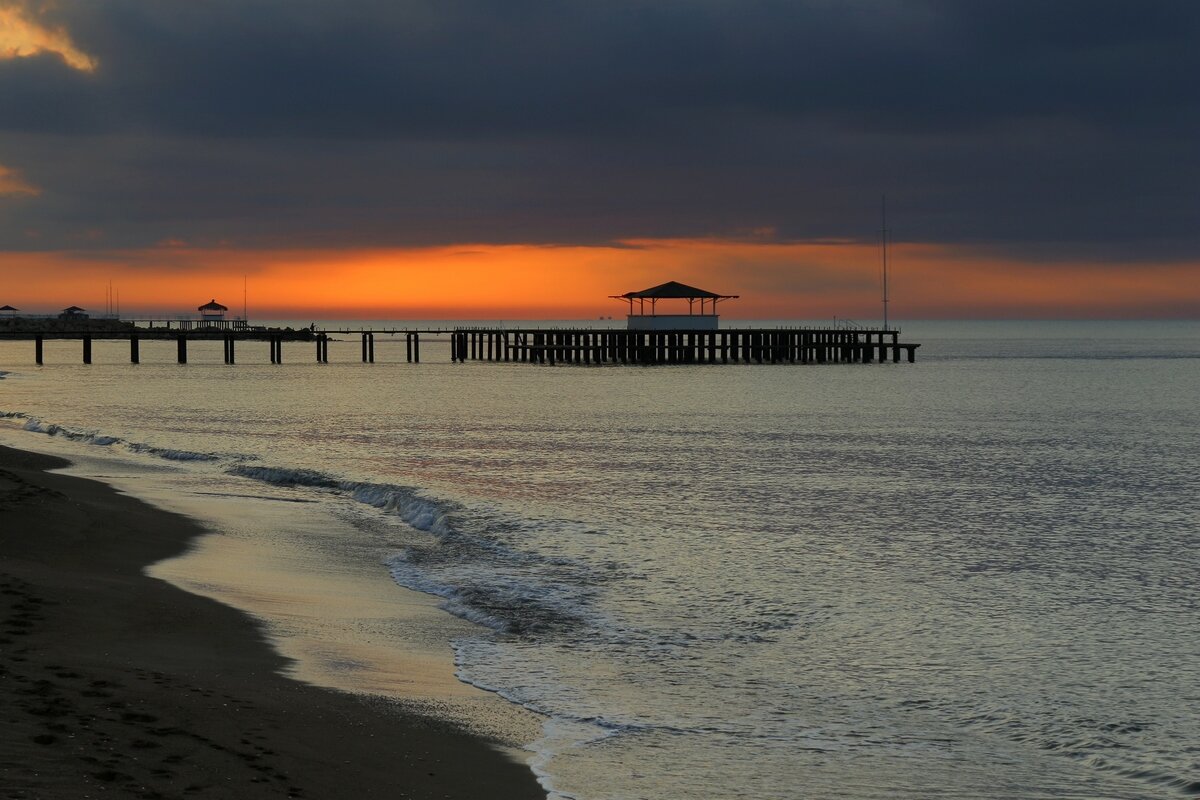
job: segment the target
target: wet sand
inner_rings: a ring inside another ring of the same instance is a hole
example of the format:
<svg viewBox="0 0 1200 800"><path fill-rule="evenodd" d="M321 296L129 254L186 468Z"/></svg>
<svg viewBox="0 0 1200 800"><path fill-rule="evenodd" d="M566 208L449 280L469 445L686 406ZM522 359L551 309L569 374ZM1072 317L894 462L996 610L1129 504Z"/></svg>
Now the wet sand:
<svg viewBox="0 0 1200 800"><path fill-rule="evenodd" d="M506 757L488 742L380 701L311 686L280 675L287 663L269 647L253 620L235 610L143 574L145 566L181 552L201 530L187 518L165 512L118 493L103 483L43 472L65 464L58 459L0 447L0 723L0 798L142 797L147 798L371 797L544 798L529 768Z"/></svg>

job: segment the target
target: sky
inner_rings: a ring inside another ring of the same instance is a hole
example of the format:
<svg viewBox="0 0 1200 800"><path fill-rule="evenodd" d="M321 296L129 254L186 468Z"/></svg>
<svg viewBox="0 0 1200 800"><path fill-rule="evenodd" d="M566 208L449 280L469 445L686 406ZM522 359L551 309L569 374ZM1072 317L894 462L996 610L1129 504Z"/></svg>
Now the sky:
<svg viewBox="0 0 1200 800"><path fill-rule="evenodd" d="M103 311L113 286L123 313L184 313L213 298L253 317L469 318L587 318L624 312L609 296L674 280L741 297L722 312L734 318L879 318L882 202L886 195L892 318L1200 318L1200 4L1191 0L735 0L606 0L602 3L528 0L0 0L0 303L43 312L74 304Z"/></svg>

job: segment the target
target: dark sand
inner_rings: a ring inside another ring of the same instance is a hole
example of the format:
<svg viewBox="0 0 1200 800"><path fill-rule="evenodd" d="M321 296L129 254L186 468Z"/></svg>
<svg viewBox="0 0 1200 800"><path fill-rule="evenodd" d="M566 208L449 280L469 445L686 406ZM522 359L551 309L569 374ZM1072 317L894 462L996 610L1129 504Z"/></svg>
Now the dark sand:
<svg viewBox="0 0 1200 800"><path fill-rule="evenodd" d="M284 661L268 646L252 620L234 610L142 574L144 566L182 551L201 530L187 518L160 511L96 482L41 471L63 465L60 460L0 447L0 798L250 798L283 797L326 798L544 798L530 770L478 739L439 723L399 712L387 704L302 684L278 675Z"/></svg>

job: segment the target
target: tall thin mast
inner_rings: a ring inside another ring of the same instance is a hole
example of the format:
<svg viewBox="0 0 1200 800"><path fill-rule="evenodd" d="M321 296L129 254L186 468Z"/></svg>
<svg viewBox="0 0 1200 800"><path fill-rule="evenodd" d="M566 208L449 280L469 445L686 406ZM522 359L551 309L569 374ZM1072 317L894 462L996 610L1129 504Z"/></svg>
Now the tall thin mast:
<svg viewBox="0 0 1200 800"><path fill-rule="evenodd" d="M883 329L888 331L888 305L889 301L888 284L888 230L886 222L886 194L881 198L881 215L882 283Z"/></svg>

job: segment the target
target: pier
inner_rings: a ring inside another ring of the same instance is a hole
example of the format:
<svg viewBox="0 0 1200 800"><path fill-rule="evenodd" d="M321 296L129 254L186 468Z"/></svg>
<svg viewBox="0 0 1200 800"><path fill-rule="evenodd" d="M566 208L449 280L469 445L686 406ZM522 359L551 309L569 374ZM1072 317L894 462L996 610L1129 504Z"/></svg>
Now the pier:
<svg viewBox="0 0 1200 800"><path fill-rule="evenodd" d="M44 366L44 348L46 339L80 341L82 364L92 364L95 340L128 340L130 364L140 364L143 340L174 340L177 364L188 364L189 346L198 342L221 340L225 365L236 365L238 350L259 342L267 344L270 364L284 364L284 342L315 348L315 356L294 358L322 364L330 363L329 344L333 335L358 340L361 364L376 363L376 336L405 337L405 363L420 363L422 344L448 341L451 362L477 361L553 365L639 364L644 365L728 364L787 364L914 363L918 343L900 341L900 329L875 329L851 327L809 328L740 328L721 330L626 330L611 328L459 328L439 328L255 330L156 330L132 328L121 330L62 330L39 332L0 330L0 339L33 339L35 364Z"/></svg>
<svg viewBox="0 0 1200 800"><path fill-rule="evenodd" d="M898 329L805 328L745 329L722 330L508 329L458 329L451 339L451 359L461 362L478 360L546 364L566 363L571 364L803 364L900 362L902 352L908 363L914 363L917 343L900 342Z"/></svg>

